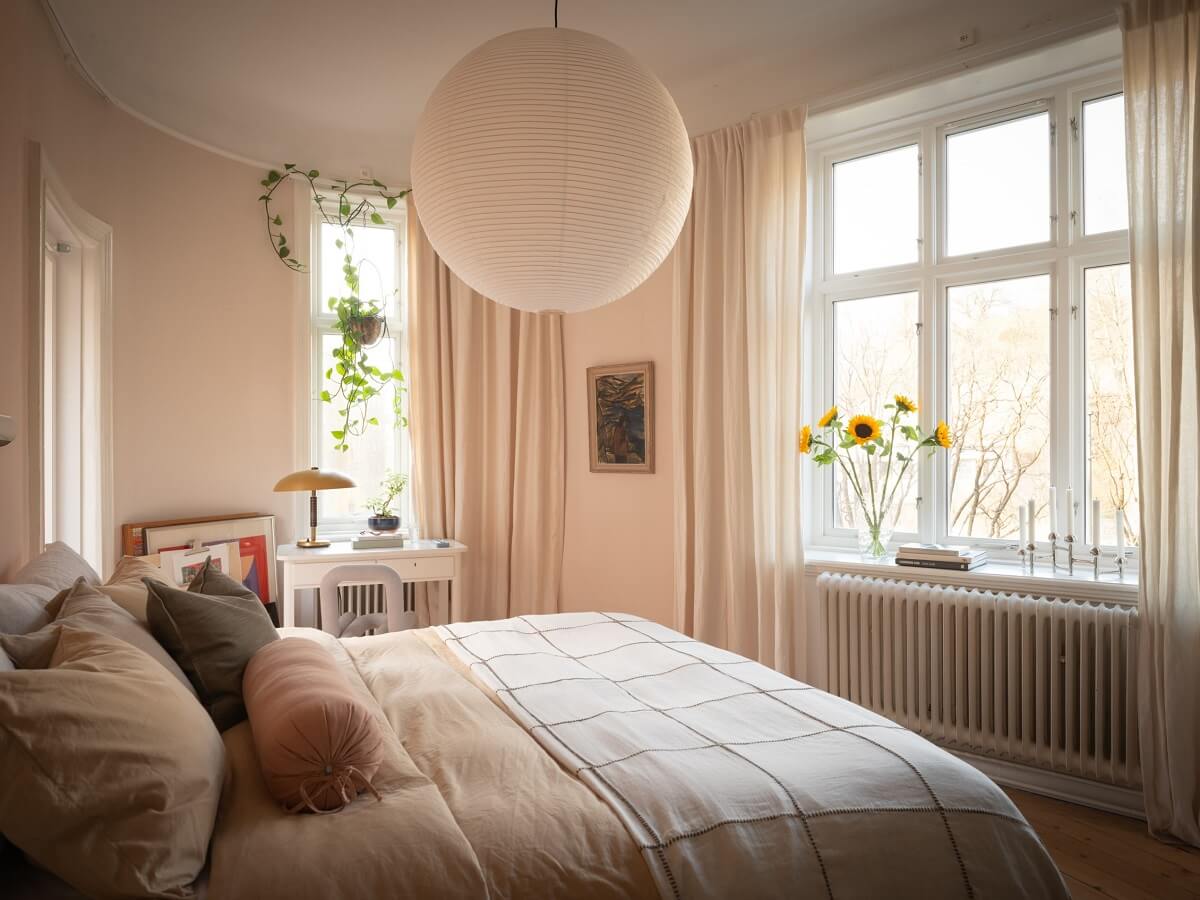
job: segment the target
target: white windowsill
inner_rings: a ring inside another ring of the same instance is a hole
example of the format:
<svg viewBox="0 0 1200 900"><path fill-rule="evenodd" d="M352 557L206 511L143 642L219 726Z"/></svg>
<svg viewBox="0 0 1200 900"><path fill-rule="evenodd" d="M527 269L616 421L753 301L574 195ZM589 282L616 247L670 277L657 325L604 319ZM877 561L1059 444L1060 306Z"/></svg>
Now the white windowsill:
<svg viewBox="0 0 1200 900"><path fill-rule="evenodd" d="M898 580L949 585L1067 599L1136 606L1138 597L1137 572L1127 572L1123 582L1118 582L1115 575L1102 575L1099 581L1093 579L1090 568L1078 566L1073 576L1063 571L1051 573L1048 565L1039 563L1036 574L1024 573L1018 564L1004 561L991 562L967 572L898 566L891 558L880 562L865 562L857 553L835 549L813 547L805 549L805 573L814 576L827 571Z"/></svg>

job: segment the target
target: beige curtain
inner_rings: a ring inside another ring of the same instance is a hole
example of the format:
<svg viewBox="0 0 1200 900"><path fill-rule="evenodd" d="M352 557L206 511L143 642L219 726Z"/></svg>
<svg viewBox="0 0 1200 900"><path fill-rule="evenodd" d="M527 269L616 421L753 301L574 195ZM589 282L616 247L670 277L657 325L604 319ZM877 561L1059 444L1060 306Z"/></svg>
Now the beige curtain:
<svg viewBox="0 0 1200 900"><path fill-rule="evenodd" d="M788 674L802 674L803 656L797 632L802 576L799 458L796 447L801 392L801 294L804 263L806 200L803 111L791 111L762 117L694 139L695 181L692 207L677 246L674 309L674 437L677 450L675 494L675 596L677 625L696 637L759 660Z"/></svg>
<svg viewBox="0 0 1200 900"><path fill-rule="evenodd" d="M1200 456L1197 447L1200 414L1198 254L1197 103L1200 86L1200 11L1195 0L1140 0L1122 8L1136 384L1137 395L1142 551L1140 580L1139 713L1145 804L1152 833L1200 845Z"/></svg>
<svg viewBox="0 0 1200 900"><path fill-rule="evenodd" d="M502 618L520 614L558 612L563 546L565 490L565 405L561 314L525 314L483 298L452 274L433 250L410 201L408 208L410 421L413 450L415 507L422 537L449 537L469 547L450 613L454 621ZM446 589L418 591L418 613L424 622L447 622Z"/></svg>

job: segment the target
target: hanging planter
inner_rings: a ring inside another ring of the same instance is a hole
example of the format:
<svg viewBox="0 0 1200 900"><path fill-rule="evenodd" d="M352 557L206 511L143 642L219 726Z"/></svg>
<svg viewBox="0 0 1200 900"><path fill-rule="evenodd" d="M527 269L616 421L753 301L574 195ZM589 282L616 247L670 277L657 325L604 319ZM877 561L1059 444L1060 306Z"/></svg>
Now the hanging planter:
<svg viewBox="0 0 1200 900"><path fill-rule="evenodd" d="M288 163L282 171L271 170L261 182L266 191L258 199L263 203L268 234L277 257L292 271L305 272L307 267L293 256L280 214L272 212L272 198L280 185L296 177L308 182L316 208L324 221L342 230L334 245L343 252L343 279L347 294L328 299L328 308L337 318L337 328L343 343L332 351L333 364L323 373L328 386L318 394L322 402L339 405L340 426L330 432L337 450L348 451L350 438L362 435L370 427L380 425L379 418L370 412L371 401L390 385L395 389L393 411L397 427L407 427L402 402L404 375L398 368L373 364L366 353L387 335L387 324L383 312L384 298L363 300L360 279L360 263L354 255L354 226L385 225L375 199L391 210L409 191L392 192L378 180L356 182L338 181L332 186L336 194L336 215L325 205L332 200L321 193L316 184L318 170L302 170Z"/></svg>
<svg viewBox="0 0 1200 900"><path fill-rule="evenodd" d="M368 349L377 344L385 333L385 320L381 314L370 314L351 318L347 320L346 330L352 333L358 344L363 348Z"/></svg>

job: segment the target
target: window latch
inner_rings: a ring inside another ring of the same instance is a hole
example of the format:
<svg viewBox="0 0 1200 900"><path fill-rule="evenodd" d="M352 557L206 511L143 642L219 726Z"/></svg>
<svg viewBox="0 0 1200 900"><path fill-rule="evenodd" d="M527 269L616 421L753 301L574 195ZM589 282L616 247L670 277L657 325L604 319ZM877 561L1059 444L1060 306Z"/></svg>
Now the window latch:
<svg viewBox="0 0 1200 900"><path fill-rule="evenodd" d="M1069 123L1073 140L1078 141L1079 135L1079 125L1077 117L1073 116L1069 119Z"/></svg>
<svg viewBox="0 0 1200 900"><path fill-rule="evenodd" d="M920 322L915 323L916 334L919 336L921 335L924 323Z"/></svg>

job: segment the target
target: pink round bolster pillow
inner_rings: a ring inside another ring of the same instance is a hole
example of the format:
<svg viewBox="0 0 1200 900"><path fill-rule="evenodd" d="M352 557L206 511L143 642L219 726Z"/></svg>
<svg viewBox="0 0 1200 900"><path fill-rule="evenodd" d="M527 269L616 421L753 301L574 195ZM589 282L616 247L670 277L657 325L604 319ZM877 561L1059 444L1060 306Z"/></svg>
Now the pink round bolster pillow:
<svg viewBox="0 0 1200 900"><path fill-rule="evenodd" d="M383 761L384 747L382 731L369 706L358 697L332 655L319 644L304 638L288 638L265 644L248 663L243 678L243 696L260 765L269 793L288 812L333 812L347 806L363 789L378 795L370 783Z"/></svg>

